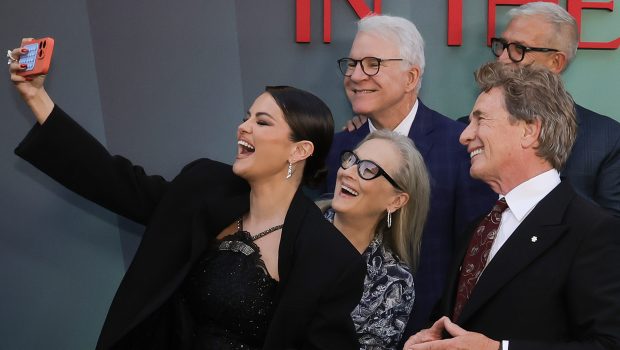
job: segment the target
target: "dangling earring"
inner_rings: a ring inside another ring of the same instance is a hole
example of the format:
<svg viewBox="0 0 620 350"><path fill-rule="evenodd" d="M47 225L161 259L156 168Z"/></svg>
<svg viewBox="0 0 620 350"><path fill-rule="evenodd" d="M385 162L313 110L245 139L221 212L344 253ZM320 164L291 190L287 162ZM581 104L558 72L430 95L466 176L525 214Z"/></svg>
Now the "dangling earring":
<svg viewBox="0 0 620 350"><path fill-rule="evenodd" d="M288 179L292 176L293 172L293 167L291 163L289 161L288 165L288 169L286 177L286 179Z"/></svg>
<svg viewBox="0 0 620 350"><path fill-rule="evenodd" d="M388 208L387 211L387 227L390 228L391 228L392 222L391 212Z"/></svg>

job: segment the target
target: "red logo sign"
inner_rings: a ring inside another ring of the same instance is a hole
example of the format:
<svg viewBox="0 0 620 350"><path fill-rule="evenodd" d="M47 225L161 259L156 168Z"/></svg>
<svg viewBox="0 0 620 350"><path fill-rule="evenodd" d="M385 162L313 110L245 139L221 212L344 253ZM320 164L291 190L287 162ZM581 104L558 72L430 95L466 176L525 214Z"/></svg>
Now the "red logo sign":
<svg viewBox="0 0 620 350"><path fill-rule="evenodd" d="M452 46L462 46L462 24L463 0L448 0L448 32L447 45ZM306 43L311 41L311 0L296 0L296 43ZM592 2L580 0L567 0L567 11L576 19L579 32L581 32L582 22L582 9L601 9L613 12L614 0ZM495 36L496 16L496 6L518 6L538 0L488 0L487 33L487 45L490 45L490 38ZM374 0L372 9L362 0L347 0L358 17L362 18L373 13L381 13L381 0ZM323 42L327 43L331 42L331 22L332 18L331 7L332 0L323 0ZM618 49L620 45L620 36L614 40L607 42L588 42L580 41L578 47L584 49ZM558 4L560 0L543 0L552 3Z"/></svg>

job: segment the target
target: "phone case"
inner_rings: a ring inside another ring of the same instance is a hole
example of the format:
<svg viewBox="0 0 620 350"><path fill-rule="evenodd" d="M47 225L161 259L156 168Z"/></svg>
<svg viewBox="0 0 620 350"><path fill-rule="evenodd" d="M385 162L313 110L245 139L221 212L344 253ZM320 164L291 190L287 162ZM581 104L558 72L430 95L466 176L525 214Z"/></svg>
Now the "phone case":
<svg viewBox="0 0 620 350"><path fill-rule="evenodd" d="M20 64L26 64L27 68L17 74L24 76L47 74L49 69L54 47L54 39L49 37L45 38L37 39L25 43L22 47L28 49L28 53L22 55L19 60Z"/></svg>

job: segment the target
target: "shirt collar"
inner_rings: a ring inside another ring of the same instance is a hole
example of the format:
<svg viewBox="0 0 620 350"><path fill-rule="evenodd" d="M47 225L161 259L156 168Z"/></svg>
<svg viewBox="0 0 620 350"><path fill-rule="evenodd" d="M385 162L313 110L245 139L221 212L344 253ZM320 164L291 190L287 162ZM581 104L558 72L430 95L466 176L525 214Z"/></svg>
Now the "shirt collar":
<svg viewBox="0 0 620 350"><path fill-rule="evenodd" d="M522 183L506 194L505 198L510 210L520 222L537 204L541 200L561 182L558 171L555 169L551 169L528 180Z"/></svg>
<svg viewBox="0 0 620 350"><path fill-rule="evenodd" d="M405 136L408 136L411 127L417 113L418 107L419 105L417 97L416 100L410 112L393 131ZM368 119L370 133L375 131L378 129L374 125L370 119Z"/></svg>

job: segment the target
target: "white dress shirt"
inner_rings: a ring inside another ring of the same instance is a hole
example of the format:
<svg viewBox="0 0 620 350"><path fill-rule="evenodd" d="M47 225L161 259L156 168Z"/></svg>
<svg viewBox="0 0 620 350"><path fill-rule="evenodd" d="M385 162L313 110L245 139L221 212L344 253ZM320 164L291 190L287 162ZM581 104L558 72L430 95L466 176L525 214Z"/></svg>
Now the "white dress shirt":
<svg viewBox="0 0 620 350"><path fill-rule="evenodd" d="M417 98L413 106L413 107L409 113L393 131L405 136L408 136L411 127L418 109L418 100ZM369 127L370 132L376 131L378 129L373 125L372 120L368 119Z"/></svg>
<svg viewBox="0 0 620 350"><path fill-rule="evenodd" d="M505 195L508 208L503 212L499 228L488 257L487 266L496 254L516 229L539 202L561 182L559 175L556 169L551 169L528 180L522 183Z"/></svg>

